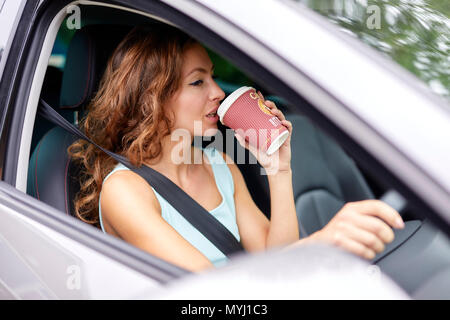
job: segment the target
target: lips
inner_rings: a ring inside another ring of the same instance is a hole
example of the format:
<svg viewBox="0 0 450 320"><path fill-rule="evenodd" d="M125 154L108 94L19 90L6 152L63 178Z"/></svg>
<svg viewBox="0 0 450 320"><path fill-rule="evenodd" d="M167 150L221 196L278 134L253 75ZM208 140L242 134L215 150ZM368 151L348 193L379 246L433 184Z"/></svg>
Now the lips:
<svg viewBox="0 0 450 320"><path fill-rule="evenodd" d="M218 107L216 107L212 109L205 115L208 116L215 116L217 113Z"/></svg>

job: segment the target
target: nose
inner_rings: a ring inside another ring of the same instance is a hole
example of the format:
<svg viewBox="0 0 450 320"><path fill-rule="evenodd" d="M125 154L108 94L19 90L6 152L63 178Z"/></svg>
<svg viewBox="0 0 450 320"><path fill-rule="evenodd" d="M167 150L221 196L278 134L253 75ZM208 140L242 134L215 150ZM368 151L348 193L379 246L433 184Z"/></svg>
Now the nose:
<svg viewBox="0 0 450 320"><path fill-rule="evenodd" d="M211 99L214 101L220 101L224 99L225 97L225 93L216 82L217 81L213 80L213 86L211 94Z"/></svg>

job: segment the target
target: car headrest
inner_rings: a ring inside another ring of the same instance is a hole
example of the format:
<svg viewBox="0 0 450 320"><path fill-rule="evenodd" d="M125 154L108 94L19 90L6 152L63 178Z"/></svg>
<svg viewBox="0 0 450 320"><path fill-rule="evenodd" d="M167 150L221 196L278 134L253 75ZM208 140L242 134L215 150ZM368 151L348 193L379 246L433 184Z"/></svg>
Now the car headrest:
<svg viewBox="0 0 450 320"><path fill-rule="evenodd" d="M133 26L115 25L90 25L77 30L72 39L69 45L63 76L60 98L60 108L65 109L72 109L83 110L98 89L99 83L105 69L107 61L119 43L131 29Z"/></svg>

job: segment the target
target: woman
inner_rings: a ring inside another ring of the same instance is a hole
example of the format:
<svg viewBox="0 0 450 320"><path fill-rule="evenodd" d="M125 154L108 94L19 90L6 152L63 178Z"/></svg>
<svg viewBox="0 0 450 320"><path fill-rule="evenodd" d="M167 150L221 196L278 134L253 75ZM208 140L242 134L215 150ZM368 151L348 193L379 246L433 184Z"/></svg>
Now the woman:
<svg viewBox="0 0 450 320"><path fill-rule="evenodd" d="M370 258L384 249L384 244L393 240L393 233L390 227L402 227L403 223L397 211L378 201L370 200L346 204L323 229L300 241L293 195L292 182L290 136L278 151L268 158L247 144L240 136L236 136L241 145L249 149L268 173L272 207L270 222L254 203L238 168L226 154L210 148L199 149L192 146L195 124L200 124L203 136L214 135L217 129L217 117L212 116L226 95L213 79L213 65L205 49L196 41L175 28L163 25L156 25L148 29L136 26L123 40L110 58L98 92L90 104L88 116L82 121L82 127L89 137L107 149L127 157L134 166L146 165L165 175L205 208L227 227L250 253L277 246L296 245L309 241L322 241L334 244L363 257ZM195 271L222 264L226 257L195 229L141 177L115 161L90 144L79 139L69 149L70 154L84 165L83 184L75 202L77 216L84 221L101 227L106 232L176 265ZM292 134L292 126L272 101L264 102ZM191 138L180 143L172 140L173 133L181 130L188 133ZM172 160L181 153L186 161L180 163ZM200 154L204 162L193 161Z"/></svg>

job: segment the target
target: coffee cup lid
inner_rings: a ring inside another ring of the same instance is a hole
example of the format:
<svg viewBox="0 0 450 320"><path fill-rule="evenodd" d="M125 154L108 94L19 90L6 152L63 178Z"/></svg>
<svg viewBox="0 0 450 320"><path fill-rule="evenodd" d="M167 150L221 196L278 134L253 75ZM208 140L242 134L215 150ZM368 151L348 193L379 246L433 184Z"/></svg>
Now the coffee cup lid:
<svg viewBox="0 0 450 320"><path fill-rule="evenodd" d="M219 114L220 122L223 123L223 118L226 113L231 105L232 105L239 96L245 92L254 88L246 86L242 86L231 93L220 105L217 111L218 116Z"/></svg>

